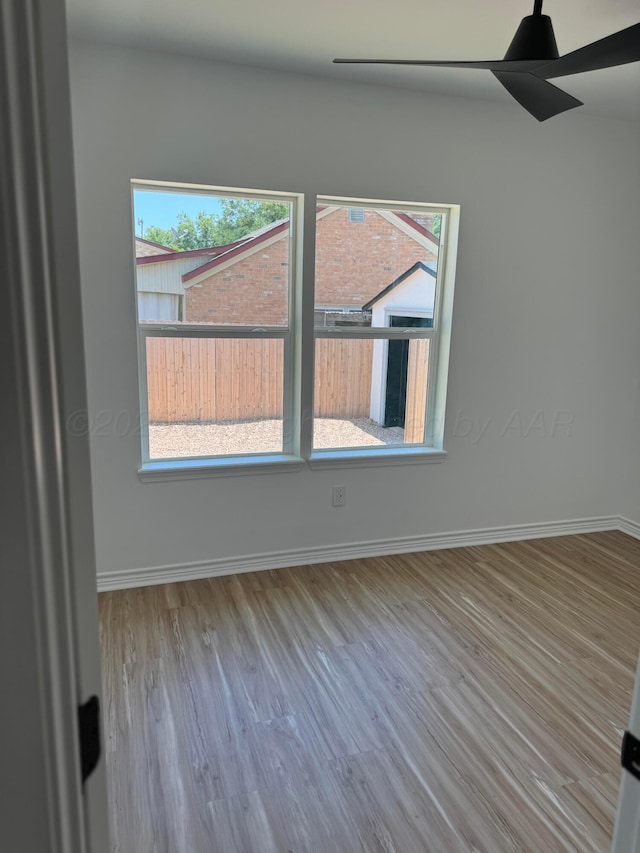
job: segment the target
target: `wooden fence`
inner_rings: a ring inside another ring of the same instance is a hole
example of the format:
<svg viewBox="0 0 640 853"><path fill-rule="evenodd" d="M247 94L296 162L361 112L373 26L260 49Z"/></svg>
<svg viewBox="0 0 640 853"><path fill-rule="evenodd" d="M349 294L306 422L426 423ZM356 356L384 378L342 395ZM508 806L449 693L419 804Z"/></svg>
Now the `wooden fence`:
<svg viewBox="0 0 640 853"><path fill-rule="evenodd" d="M275 339L151 338L147 339L147 369L149 420L156 423L219 422L281 418L283 414L283 341ZM342 418L367 418L370 412L373 340L353 340L317 339L316 345L315 394L315 415L319 417ZM425 347L428 354L428 341L411 341L407 373L406 441L421 441L425 411L424 390L426 379ZM423 389L417 395L414 389Z"/></svg>
<svg viewBox="0 0 640 853"><path fill-rule="evenodd" d="M423 443L426 412L426 396L425 392L428 374L429 340L423 339L415 339L410 341L409 346L407 373L407 385L404 443Z"/></svg>
<svg viewBox="0 0 640 853"><path fill-rule="evenodd" d="M314 386L314 408L316 417L339 418L369 418L371 392L373 341L348 339L342 340L320 338L315 341L316 356Z"/></svg>
<svg viewBox="0 0 640 853"><path fill-rule="evenodd" d="M283 341L275 339L147 338L147 369L149 421L165 423L188 422L217 422L281 418L283 413ZM315 407L317 417L368 418L371 382L372 341L337 341L321 339L316 342Z"/></svg>
<svg viewBox="0 0 640 853"><path fill-rule="evenodd" d="M149 418L151 422L179 423L184 422L218 422L283 417L283 340L272 339L147 338L147 371Z"/></svg>

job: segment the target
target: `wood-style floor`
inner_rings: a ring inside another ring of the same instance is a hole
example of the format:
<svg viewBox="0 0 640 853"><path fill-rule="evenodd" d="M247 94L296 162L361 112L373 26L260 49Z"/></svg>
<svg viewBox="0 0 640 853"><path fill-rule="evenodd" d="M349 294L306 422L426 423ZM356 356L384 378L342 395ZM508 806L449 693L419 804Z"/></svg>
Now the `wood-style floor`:
<svg viewBox="0 0 640 853"><path fill-rule="evenodd" d="M321 853L445 851L609 851L619 779L619 745L627 719L640 638L640 543L620 533L603 533L292 568L108 593L100 595L107 758L112 818L112 849L124 853Z"/></svg>

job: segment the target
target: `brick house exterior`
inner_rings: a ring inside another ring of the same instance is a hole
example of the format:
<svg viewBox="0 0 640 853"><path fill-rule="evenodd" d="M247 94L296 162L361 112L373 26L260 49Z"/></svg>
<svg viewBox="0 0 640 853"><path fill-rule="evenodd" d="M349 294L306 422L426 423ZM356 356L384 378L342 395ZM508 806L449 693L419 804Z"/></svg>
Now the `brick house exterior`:
<svg viewBox="0 0 640 853"><path fill-rule="evenodd" d="M287 325L288 270L289 266L289 240L287 234L270 245L260 245L247 256L220 263L219 268L214 267L202 281L197 280L192 284L185 280L185 321L239 325Z"/></svg>
<svg viewBox="0 0 640 853"><path fill-rule="evenodd" d="M419 231L413 228L415 236L410 236L375 210L366 210L364 222L350 222L348 208L340 208L318 221L316 235L316 305L347 305L360 308L371 299L383 288L418 261L434 261L437 256L425 247L424 242L418 242Z"/></svg>
<svg viewBox="0 0 640 853"><path fill-rule="evenodd" d="M361 221L352 221L348 207L319 209L316 234L316 305L340 309L360 309L385 287L417 262L432 262L436 260L438 241L424 225L404 214L360 208ZM251 238L182 276L185 296L184 321L246 325L284 325L287 321L287 296L289 239L287 223L275 223Z"/></svg>

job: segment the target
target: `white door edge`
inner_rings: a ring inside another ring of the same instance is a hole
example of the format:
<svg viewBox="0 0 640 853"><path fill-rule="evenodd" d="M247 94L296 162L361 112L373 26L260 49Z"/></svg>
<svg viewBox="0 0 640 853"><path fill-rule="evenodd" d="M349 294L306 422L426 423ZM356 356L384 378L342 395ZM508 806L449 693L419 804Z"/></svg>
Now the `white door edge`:
<svg viewBox="0 0 640 853"><path fill-rule="evenodd" d="M4 355L0 376L7 443L2 449L15 479L3 482L3 545L15 560L3 567L9 599L15 591L15 607L23 606L15 650L4 648L3 655L21 654L22 669L6 667L14 681L3 685L12 727L1 732L7 746L22 736L19 702L24 702L24 719L29 718L34 750L4 750L0 782L7 784L13 810L2 813L3 841L13 850L25 850L25 839L39 832L38 853L102 853L109 848L104 757L83 789L80 774L77 708L92 693L101 694L88 437L65 429L72 411L86 410L86 405L65 12L64 0L0 0L0 260L5 296Z"/></svg>
<svg viewBox="0 0 640 853"><path fill-rule="evenodd" d="M640 853L640 781L623 769L616 819L612 849L614 853ZM637 671L632 705L628 730L640 739L640 661L639 659Z"/></svg>

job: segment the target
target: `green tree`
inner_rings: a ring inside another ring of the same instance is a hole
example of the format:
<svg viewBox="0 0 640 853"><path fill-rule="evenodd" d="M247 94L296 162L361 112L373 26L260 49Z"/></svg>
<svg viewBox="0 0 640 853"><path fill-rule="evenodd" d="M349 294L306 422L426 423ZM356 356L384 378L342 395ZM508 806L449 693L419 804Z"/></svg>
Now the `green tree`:
<svg viewBox="0 0 640 853"><path fill-rule="evenodd" d="M144 230L144 238L178 251L215 246L222 246L235 241L277 220L286 218L289 213L289 207L286 203L262 202L253 200L224 198L221 202L221 212L217 214L210 214L200 210L193 219L184 211L178 214L176 228L164 229L157 226L151 226Z"/></svg>
<svg viewBox="0 0 640 853"><path fill-rule="evenodd" d="M143 237L147 240L157 243L168 248L174 248L175 234L171 229L163 229L157 226L151 226L144 229Z"/></svg>
<svg viewBox="0 0 640 853"><path fill-rule="evenodd" d="M288 217L289 213L289 204L273 202L262 202L254 200L226 198L221 200L221 213L217 218L215 235L222 245L233 242L256 230L276 221Z"/></svg>

